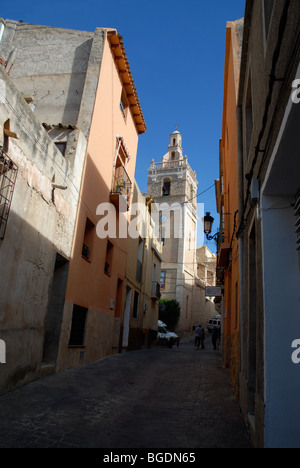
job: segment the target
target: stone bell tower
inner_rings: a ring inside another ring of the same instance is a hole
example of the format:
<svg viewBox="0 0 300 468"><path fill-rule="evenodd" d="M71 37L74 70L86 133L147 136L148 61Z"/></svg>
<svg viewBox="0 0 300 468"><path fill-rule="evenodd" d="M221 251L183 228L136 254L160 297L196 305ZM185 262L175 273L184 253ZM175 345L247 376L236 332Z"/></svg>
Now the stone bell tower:
<svg viewBox="0 0 300 468"><path fill-rule="evenodd" d="M181 132L177 130L170 134L170 140L167 153L163 156L160 162L152 161L148 174L148 184L147 193L153 197L158 207L159 213L159 236L163 246L163 258L161 280L161 298L175 299L181 304L181 313L177 331L186 332L191 332L193 320L193 310L192 306L193 296L192 292L197 272L196 257L197 222L197 183L196 174L189 165L187 157L183 155Z"/></svg>

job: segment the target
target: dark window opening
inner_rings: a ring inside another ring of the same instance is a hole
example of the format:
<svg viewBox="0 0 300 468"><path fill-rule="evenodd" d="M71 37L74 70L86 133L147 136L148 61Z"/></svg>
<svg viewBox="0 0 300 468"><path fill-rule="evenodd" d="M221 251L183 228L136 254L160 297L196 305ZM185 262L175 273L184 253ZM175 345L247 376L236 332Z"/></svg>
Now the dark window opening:
<svg viewBox="0 0 300 468"><path fill-rule="evenodd" d="M65 142L55 142L55 144L56 146L63 156L65 156L66 149L67 143Z"/></svg>
<svg viewBox="0 0 300 468"><path fill-rule="evenodd" d="M142 239L140 239L139 242L137 260L136 281L140 282L142 281L143 263L143 257L144 243Z"/></svg>
<svg viewBox="0 0 300 468"><path fill-rule="evenodd" d="M8 133L10 130L10 119L8 119L4 124L4 139L3 150L6 152L8 152L9 148L9 138Z"/></svg>
<svg viewBox="0 0 300 468"><path fill-rule="evenodd" d="M86 322L88 309L74 304L73 311L71 330L69 342L69 346L83 346L84 342L86 326Z"/></svg>
<svg viewBox="0 0 300 468"><path fill-rule="evenodd" d="M274 4L274 0L263 0L264 12L265 30L266 40L268 37L270 26L272 13Z"/></svg>
<svg viewBox="0 0 300 468"><path fill-rule="evenodd" d="M113 255L113 245L108 239L107 243L106 256L105 261L104 272L107 276L111 276L112 265Z"/></svg>
<svg viewBox="0 0 300 468"><path fill-rule="evenodd" d="M95 226L87 217L86 223L84 237L82 249L82 257L86 260L91 261L91 254L93 242Z"/></svg>
<svg viewBox="0 0 300 468"><path fill-rule="evenodd" d="M165 181L163 185L162 192L163 196L169 196L170 194L171 182L169 181Z"/></svg>
<svg viewBox="0 0 300 468"><path fill-rule="evenodd" d="M122 307L123 289L123 281L120 279L118 279L117 284L116 300L115 305L115 317L121 317L122 311Z"/></svg>
<svg viewBox="0 0 300 468"><path fill-rule="evenodd" d="M134 296L133 313L133 318L137 319L136 318L138 317L138 313L139 297L139 293L135 291Z"/></svg>
<svg viewBox="0 0 300 468"><path fill-rule="evenodd" d="M123 89L122 94L120 100L120 107L123 117L126 118L128 106L129 106L125 91Z"/></svg>

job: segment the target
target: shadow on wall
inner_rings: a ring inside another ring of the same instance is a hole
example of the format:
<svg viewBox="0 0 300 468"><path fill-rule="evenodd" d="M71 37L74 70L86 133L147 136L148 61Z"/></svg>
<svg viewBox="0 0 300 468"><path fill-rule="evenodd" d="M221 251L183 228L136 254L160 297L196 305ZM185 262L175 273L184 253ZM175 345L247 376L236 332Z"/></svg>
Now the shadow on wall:
<svg viewBox="0 0 300 468"><path fill-rule="evenodd" d="M0 393L4 392L38 378L42 363L44 348L45 327L49 330L59 328L62 319L64 290L66 283L68 260L55 250L53 243L27 222L16 214L12 207L4 240L0 242L0 268L1 284L0 307L0 338L6 343L6 363L1 365L0 386ZM46 319L49 306L53 308L55 303L58 307L59 300L61 305L57 312L55 320L47 324ZM61 283L60 288L56 294L52 288L60 277ZM59 333L57 329L53 337L58 348ZM62 266L63 274L58 274ZM50 354L54 358L53 349ZM52 298L52 304L48 301Z"/></svg>

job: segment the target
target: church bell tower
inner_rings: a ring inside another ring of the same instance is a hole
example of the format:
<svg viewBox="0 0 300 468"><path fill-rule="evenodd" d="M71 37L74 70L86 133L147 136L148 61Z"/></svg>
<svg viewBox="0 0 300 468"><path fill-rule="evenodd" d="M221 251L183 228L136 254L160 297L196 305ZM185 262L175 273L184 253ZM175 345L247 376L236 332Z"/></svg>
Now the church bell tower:
<svg viewBox="0 0 300 468"><path fill-rule="evenodd" d="M161 292L162 298L175 299L180 303L181 309L180 319L177 331L190 332L193 320L192 302L193 298L192 290L197 272L196 261L197 215L197 183L196 174L189 165L187 157L183 155L182 136L178 130L171 133L167 152L159 162L152 161L148 174L148 184L147 193L153 197L159 210L159 234L163 247L163 258L161 278Z"/></svg>

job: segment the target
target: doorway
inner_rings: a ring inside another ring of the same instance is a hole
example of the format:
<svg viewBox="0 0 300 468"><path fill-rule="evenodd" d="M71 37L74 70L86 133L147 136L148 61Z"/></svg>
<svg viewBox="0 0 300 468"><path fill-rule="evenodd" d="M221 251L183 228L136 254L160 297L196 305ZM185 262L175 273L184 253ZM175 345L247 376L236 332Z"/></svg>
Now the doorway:
<svg viewBox="0 0 300 468"><path fill-rule="evenodd" d="M63 313L65 301L65 295L67 283L69 266L69 261L58 253L57 252L54 268L52 286L50 294L49 304L44 326L45 331L44 340L44 344L42 361L42 365L55 365L57 358Z"/></svg>
<svg viewBox="0 0 300 468"><path fill-rule="evenodd" d="M124 320L123 337L122 346L124 347L128 347L129 336L130 322L131 303L132 297L132 290L131 288L127 286L126 289L126 297L124 313Z"/></svg>

